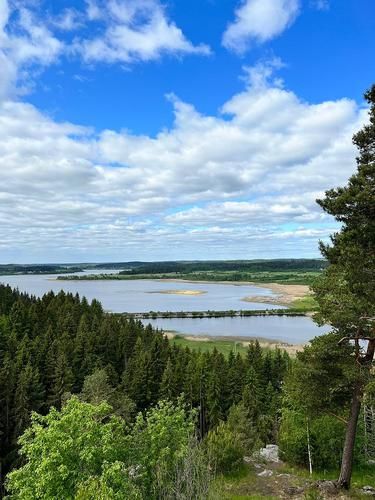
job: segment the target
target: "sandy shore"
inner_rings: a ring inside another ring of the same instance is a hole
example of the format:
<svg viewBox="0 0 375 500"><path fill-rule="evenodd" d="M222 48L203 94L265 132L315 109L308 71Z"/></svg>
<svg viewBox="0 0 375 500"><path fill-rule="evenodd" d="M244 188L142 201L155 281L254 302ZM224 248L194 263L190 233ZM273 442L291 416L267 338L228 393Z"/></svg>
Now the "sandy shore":
<svg viewBox="0 0 375 500"><path fill-rule="evenodd" d="M282 305L289 306L294 301L302 298L311 293L308 285L289 285L274 283L268 283L263 284L253 283L254 286L270 289L275 295L270 297L268 296L249 296L242 299L243 301L250 302L269 303L277 305Z"/></svg>
<svg viewBox="0 0 375 500"><path fill-rule="evenodd" d="M194 290L162 290L158 291L150 291L146 293L155 294L173 294L178 295L197 296L202 295L207 293L206 291Z"/></svg>
<svg viewBox="0 0 375 500"><path fill-rule="evenodd" d="M260 288L270 289L276 296L269 296L259 295L248 296L242 299L243 301L248 302L268 303L278 305L284 305L288 306L295 300L302 298L311 293L310 289L308 285L293 285L274 283L261 283L249 282L227 281L191 281L179 279L160 279L157 281L187 283L214 284L225 284L239 286L254 286Z"/></svg>
<svg viewBox="0 0 375 500"><path fill-rule="evenodd" d="M274 349L278 348L287 352L290 356L295 356L297 352L302 351L306 344L290 344L276 341L271 339L267 339L259 337L247 337L247 338L235 336L201 336L183 335L183 334L170 331L164 331L164 332L168 339L173 339L176 335L180 336L189 341L201 342L229 341L238 344L242 344L245 348L253 341L257 340L262 348Z"/></svg>

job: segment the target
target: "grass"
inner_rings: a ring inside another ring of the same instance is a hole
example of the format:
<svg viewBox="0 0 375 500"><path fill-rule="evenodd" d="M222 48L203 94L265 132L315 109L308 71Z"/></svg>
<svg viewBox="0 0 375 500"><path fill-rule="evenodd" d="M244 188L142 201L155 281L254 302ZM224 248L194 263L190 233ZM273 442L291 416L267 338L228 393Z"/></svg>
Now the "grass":
<svg viewBox="0 0 375 500"><path fill-rule="evenodd" d="M205 341L199 340L191 340L179 335L177 335L173 338L173 342L177 345L183 348L187 347L193 350L199 350L202 352L211 352L215 348L221 353L227 356L231 351L238 352L243 356L247 352L247 348L241 342L237 341L223 340L209 340Z"/></svg>
<svg viewBox="0 0 375 500"><path fill-rule="evenodd" d="M309 472L305 469L286 466L278 467L274 475L269 478L257 478L256 471L250 467L244 466L238 473L230 475L222 475L217 478L214 485L215 491L220 492L216 497L225 500L271 500L280 498L280 493L284 486L303 486L304 492L302 497L306 500L321 500L329 497L323 497L321 492L317 489L314 483L318 480L335 480L338 476L338 471L324 472L316 472L310 477ZM341 499L364 499L369 497L357 490L365 486L375 486L375 466L364 466L353 469L352 488L349 492L342 492ZM276 474L290 474L290 476L283 481Z"/></svg>
<svg viewBox="0 0 375 500"><path fill-rule="evenodd" d="M273 482L272 478L264 478L260 479L257 477L255 472L251 467L243 466L237 473L231 474L221 475L215 480L214 489L218 493L217 498L221 500L273 500L279 498L273 490L272 486Z"/></svg>
<svg viewBox="0 0 375 500"><path fill-rule="evenodd" d="M360 488L364 486L370 486L375 487L375 466L367 465L361 465L363 466L358 466L353 469L352 482L352 488ZM339 475L339 471L314 471L312 476L311 476L313 480L336 480ZM290 467L286 466L283 470L284 472L299 476L300 477L308 478L310 477L309 473L306 469L294 467Z"/></svg>
<svg viewBox="0 0 375 500"><path fill-rule="evenodd" d="M305 297L298 299L294 300L290 305L290 309L302 312L313 312L317 310L318 309L318 305L314 297L310 295L306 295Z"/></svg>

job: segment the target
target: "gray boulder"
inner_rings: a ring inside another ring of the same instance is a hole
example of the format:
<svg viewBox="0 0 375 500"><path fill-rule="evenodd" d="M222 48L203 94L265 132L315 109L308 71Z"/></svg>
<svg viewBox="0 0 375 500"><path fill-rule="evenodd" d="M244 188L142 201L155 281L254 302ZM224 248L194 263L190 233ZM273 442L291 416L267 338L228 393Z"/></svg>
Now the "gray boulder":
<svg viewBox="0 0 375 500"><path fill-rule="evenodd" d="M279 447L276 445L269 444L264 448L260 449L257 453L257 457L267 462L271 462L278 463L279 461Z"/></svg>

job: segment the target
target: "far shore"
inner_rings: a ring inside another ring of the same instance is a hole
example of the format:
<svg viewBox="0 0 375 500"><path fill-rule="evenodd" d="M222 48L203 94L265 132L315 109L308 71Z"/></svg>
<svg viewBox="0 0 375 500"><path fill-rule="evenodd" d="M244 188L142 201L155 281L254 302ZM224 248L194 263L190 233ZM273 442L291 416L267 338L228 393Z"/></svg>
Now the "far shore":
<svg viewBox="0 0 375 500"><path fill-rule="evenodd" d="M164 333L169 340L172 340L176 337L181 337L189 341L198 342L213 342L222 341L233 342L233 344L240 344L246 348L251 342L255 342L257 340L262 348L275 349L279 348L279 349L287 351L289 355L295 356L297 352L301 352L307 344L290 344L285 342L281 342L276 340L259 337L222 336L200 336L186 335L179 332L164 330Z"/></svg>

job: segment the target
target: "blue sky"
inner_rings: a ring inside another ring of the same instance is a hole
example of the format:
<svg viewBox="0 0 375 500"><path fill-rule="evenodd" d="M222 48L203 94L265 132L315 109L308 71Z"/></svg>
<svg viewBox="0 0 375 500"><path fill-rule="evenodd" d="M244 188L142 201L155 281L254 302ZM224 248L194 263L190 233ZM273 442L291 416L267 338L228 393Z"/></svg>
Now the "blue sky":
<svg viewBox="0 0 375 500"><path fill-rule="evenodd" d="M317 207L314 200L329 188L344 183L355 168L355 155L350 136L368 119L361 94L374 82L375 10L374 0L168 0L90 0L84 1L0 0L0 160L0 228L3 238L0 242L0 262L30 262L236 258L318 257L317 241L326 238L338 226Z"/></svg>

